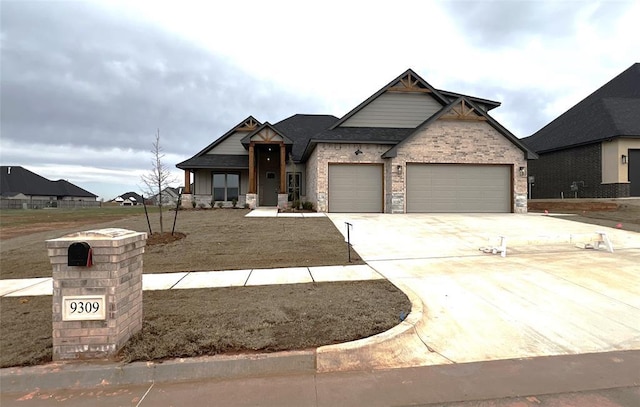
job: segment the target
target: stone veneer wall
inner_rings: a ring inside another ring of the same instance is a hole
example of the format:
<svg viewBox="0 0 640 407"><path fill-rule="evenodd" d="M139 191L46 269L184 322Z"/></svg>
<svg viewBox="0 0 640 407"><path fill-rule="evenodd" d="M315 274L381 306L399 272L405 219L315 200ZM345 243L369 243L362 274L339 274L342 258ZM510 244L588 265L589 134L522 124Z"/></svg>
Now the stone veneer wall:
<svg viewBox="0 0 640 407"><path fill-rule="evenodd" d="M528 167L525 153L509 141L486 122L482 121L470 121L438 120L400 146L396 157L392 159L390 176L392 184L392 213L403 213L406 208L406 185L405 180L407 163L423 163L488 164L510 164L513 168L513 208L515 213L527 213L527 177L519 176L519 167ZM403 167L402 173L392 170L399 165Z"/></svg>
<svg viewBox="0 0 640 407"><path fill-rule="evenodd" d="M143 314L142 303L142 287L143 255L147 234L121 229L103 229L93 231L81 232L46 241L46 245L52 266L53 284L52 312L53 322L53 360L66 360L104 358L115 355L131 336L141 330ZM66 296L82 296L85 295L105 296L105 320L63 321L62 298ZM68 247L75 242L88 242L93 250L93 267L68 266Z"/></svg>

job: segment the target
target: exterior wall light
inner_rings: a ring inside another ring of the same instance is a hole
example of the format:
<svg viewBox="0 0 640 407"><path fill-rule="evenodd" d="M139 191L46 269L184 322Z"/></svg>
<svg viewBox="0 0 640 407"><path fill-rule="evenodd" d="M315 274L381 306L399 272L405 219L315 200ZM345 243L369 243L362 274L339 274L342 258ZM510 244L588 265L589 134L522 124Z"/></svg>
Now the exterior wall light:
<svg viewBox="0 0 640 407"><path fill-rule="evenodd" d="M520 166L522 167L519 167L519 174L521 177L525 177L526 175L526 168L524 166Z"/></svg>
<svg viewBox="0 0 640 407"><path fill-rule="evenodd" d="M359 155L364 153L359 149L359 148L355 151L355 155Z"/></svg>
<svg viewBox="0 0 640 407"><path fill-rule="evenodd" d="M397 165L397 170L398 174L402 174L403 170L403 169L402 165Z"/></svg>
<svg viewBox="0 0 640 407"><path fill-rule="evenodd" d="M621 155L621 163L623 164L627 164L628 160L627 155L623 155L625 154Z"/></svg>

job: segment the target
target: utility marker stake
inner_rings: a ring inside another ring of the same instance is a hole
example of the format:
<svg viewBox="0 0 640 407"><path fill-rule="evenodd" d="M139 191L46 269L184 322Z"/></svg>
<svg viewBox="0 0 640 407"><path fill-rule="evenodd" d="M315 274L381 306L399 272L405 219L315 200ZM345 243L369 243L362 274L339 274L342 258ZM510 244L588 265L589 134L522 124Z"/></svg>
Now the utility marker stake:
<svg viewBox="0 0 640 407"><path fill-rule="evenodd" d="M354 228L353 227L353 225L351 223L347 222L345 222L345 224L347 228L347 242L348 258L348 262L351 263L351 254L350 247L351 249L350 236L350 229Z"/></svg>

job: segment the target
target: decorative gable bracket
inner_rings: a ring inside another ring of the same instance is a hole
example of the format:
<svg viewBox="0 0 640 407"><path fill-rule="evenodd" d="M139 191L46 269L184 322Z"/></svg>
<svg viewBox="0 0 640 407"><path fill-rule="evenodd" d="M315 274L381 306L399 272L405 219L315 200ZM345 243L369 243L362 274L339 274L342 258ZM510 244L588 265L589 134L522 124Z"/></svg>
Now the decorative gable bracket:
<svg viewBox="0 0 640 407"><path fill-rule="evenodd" d="M488 119L481 113L476 111L474 107L466 103L463 98L457 105L450 107L452 108L438 119L447 120L468 120L481 121L485 121Z"/></svg>
<svg viewBox="0 0 640 407"><path fill-rule="evenodd" d="M408 72L408 73L387 89L387 91L392 92L410 92L429 93L433 92L425 86L420 78L413 75L412 76L412 72Z"/></svg>

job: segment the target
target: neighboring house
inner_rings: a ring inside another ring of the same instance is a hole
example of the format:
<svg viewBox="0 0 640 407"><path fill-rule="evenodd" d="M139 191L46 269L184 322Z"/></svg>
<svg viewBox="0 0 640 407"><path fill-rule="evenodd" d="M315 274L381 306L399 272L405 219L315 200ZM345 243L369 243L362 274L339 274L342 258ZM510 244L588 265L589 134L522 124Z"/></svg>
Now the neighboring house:
<svg viewBox="0 0 640 407"><path fill-rule="evenodd" d="M235 199L252 207L273 206L285 207L298 198L312 203L315 209L324 212L379 212L394 213L417 212L526 212L527 179L526 174L527 160L537 156L486 112L499 106L498 102L435 89L410 68L343 116L296 114L277 123L261 123L251 115L192 157L176 165L185 171L185 185L190 185L192 173L194 188L183 191L183 203L193 201L208 204L213 200L227 202Z"/></svg>
<svg viewBox="0 0 640 407"><path fill-rule="evenodd" d="M122 206L132 206L139 205L143 204L143 197L135 192L128 192L118 196L111 201L116 202Z"/></svg>
<svg viewBox="0 0 640 407"><path fill-rule="evenodd" d="M162 192L162 202L163 206L175 206L177 202L180 195L180 190L183 187L166 187ZM153 205L157 205L158 203L159 193L149 198Z"/></svg>
<svg viewBox="0 0 640 407"><path fill-rule="evenodd" d="M532 178L531 198L603 198L640 196L640 63L636 63L531 136L521 140L539 155L539 160L529 162L529 174Z"/></svg>
<svg viewBox="0 0 640 407"><path fill-rule="evenodd" d="M56 206L63 201L73 201L96 202L98 196L65 180L51 181L39 175L20 166L0 166L0 194L3 199L14 200L27 200L31 203L38 201L37 206Z"/></svg>

